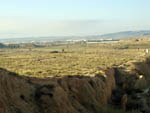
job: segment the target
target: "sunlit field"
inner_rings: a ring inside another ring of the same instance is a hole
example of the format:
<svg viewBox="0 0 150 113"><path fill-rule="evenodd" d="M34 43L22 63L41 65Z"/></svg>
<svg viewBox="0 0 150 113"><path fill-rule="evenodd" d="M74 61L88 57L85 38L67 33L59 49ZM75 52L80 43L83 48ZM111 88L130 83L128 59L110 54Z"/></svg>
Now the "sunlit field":
<svg viewBox="0 0 150 113"><path fill-rule="evenodd" d="M92 76L97 74L101 72L101 70L103 70L109 67L121 65L131 60L138 60L144 57L144 49L148 47L150 47L148 43L145 48L144 44L139 43L129 44L127 49L126 47L127 45L120 43L97 43L91 44L87 43L89 44L80 44L58 45L54 45L46 48L18 49L1 49L0 52L0 67L4 68L10 71L18 73L22 75L41 77L59 76L72 75L88 75ZM50 53L53 51L58 51L58 53ZM135 49L134 47L135 44L137 45Z"/></svg>

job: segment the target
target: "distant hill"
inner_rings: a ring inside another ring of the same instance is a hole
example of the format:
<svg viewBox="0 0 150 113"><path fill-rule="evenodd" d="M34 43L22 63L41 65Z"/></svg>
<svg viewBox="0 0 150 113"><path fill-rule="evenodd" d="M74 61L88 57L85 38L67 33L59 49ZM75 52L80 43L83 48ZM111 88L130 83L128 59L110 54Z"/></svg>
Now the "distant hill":
<svg viewBox="0 0 150 113"><path fill-rule="evenodd" d="M5 48L6 46L4 44L0 43L0 48Z"/></svg>
<svg viewBox="0 0 150 113"><path fill-rule="evenodd" d="M101 35L98 37L105 39L112 39L110 38L115 39L124 39L133 38L142 37L146 37L150 36L150 30L144 30L140 31L128 31L122 32L112 33Z"/></svg>
<svg viewBox="0 0 150 113"><path fill-rule="evenodd" d="M122 32L110 33L102 35L97 35L81 36L57 36L41 37L33 37L17 38L6 38L0 39L0 42L3 43L23 43L38 42L47 42L60 41L75 40L93 40L108 39L119 40L123 40L131 38L146 37L150 37L150 30L143 30L139 31L126 31Z"/></svg>

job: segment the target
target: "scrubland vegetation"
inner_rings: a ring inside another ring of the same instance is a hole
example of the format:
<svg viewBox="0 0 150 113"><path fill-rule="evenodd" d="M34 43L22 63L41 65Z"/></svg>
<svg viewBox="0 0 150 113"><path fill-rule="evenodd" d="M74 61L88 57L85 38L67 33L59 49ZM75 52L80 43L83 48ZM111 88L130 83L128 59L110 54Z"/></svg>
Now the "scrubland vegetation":
<svg viewBox="0 0 150 113"><path fill-rule="evenodd" d="M32 43L23 45L31 45L29 46L20 46L13 48L8 47L0 49L0 67L6 69L1 69L0 73L1 79L0 84L2 95L0 100L3 100L3 95L7 101L7 97L10 104L9 100L12 99L13 105L17 105L12 107L15 113L17 106L20 111L24 108L17 103L24 102L23 106L30 105L35 106L30 109L34 112L40 108L39 113L41 109L51 111L58 111L63 108L64 112L68 110L68 105L71 106L73 112L75 110L79 112L83 110L98 113L141 113L138 111L147 111L144 113L149 113L149 101L148 101L150 93L149 86L149 74L150 76L149 67L149 54L146 50L150 49L149 39L131 39L133 40L121 41L113 43L83 43L61 44L53 44L38 46L32 46ZM7 95L9 91L13 95L19 95L17 96L10 96L10 99ZM58 108L57 103L63 103L64 107L60 106ZM30 77L17 77L21 75L25 75ZM27 109L23 109L23 111L30 111ZM6 107L10 109L11 105ZM104 109L100 108L104 105ZM7 86L3 87L4 83ZM51 78L45 78L47 77L53 77ZM61 96L61 98L57 97ZM117 68L110 68L115 67ZM10 73L15 72L17 73Z"/></svg>
<svg viewBox="0 0 150 113"><path fill-rule="evenodd" d="M146 56L145 55L144 50L148 48L150 48L150 44L149 41L142 39L144 40L139 40L133 39L135 40L125 41L120 41L116 43L88 43L66 44L58 44L52 45L48 47L36 48L37 47L18 48L10 49L12 48L1 49L0 52L0 67L1 67L13 72L16 72L22 75L41 77L52 76L78 75L91 75L89 76L95 75L99 73L108 67L121 65L131 60L139 60Z"/></svg>

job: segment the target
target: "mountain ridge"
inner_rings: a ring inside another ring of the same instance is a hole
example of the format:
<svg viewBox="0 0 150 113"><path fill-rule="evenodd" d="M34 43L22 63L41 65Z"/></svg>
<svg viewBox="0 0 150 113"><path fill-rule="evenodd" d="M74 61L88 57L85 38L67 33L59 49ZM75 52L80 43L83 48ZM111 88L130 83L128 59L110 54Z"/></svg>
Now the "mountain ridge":
<svg viewBox="0 0 150 113"><path fill-rule="evenodd" d="M110 33L105 34L101 35L95 35L79 36L51 36L43 37L45 36L41 37L32 37L16 38L0 38L0 42L30 42L34 41L39 42L57 41L61 41L74 40L100 40L104 39L105 41L105 39L120 40L125 40L131 38L147 37L150 37L150 30L140 30L138 31L125 31Z"/></svg>
<svg viewBox="0 0 150 113"><path fill-rule="evenodd" d="M111 33L106 34L99 36L102 38L106 38L119 39L125 39L139 37L146 36L150 36L150 30L140 30L138 31L126 31Z"/></svg>

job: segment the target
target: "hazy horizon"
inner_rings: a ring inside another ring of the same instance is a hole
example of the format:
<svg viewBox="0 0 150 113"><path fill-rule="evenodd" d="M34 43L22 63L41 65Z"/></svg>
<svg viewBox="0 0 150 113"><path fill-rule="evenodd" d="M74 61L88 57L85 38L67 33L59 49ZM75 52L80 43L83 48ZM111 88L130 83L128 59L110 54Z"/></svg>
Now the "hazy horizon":
<svg viewBox="0 0 150 113"><path fill-rule="evenodd" d="M150 29L150 21L149 23L150 18L149 14L150 6L149 8L150 1L146 0L139 1L133 0L128 0L124 1L120 0L67 0L60 0L62 1L56 0L55 1L49 0L45 0L41 1L33 0L20 1L16 0L10 1L11 0L0 1L0 38L8 38L29 37L52 36L75 36L96 35L100 35L108 33L119 32L121 31L148 30Z"/></svg>

